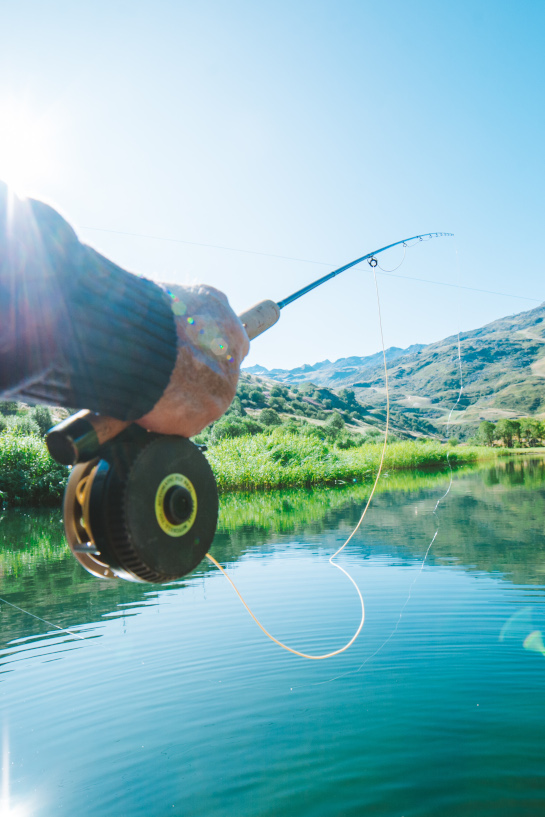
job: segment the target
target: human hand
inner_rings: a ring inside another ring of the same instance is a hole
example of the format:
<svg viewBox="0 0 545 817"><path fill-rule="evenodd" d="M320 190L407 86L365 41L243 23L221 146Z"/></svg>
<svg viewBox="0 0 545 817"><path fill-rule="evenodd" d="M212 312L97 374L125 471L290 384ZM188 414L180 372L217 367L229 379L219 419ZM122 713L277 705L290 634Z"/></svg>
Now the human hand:
<svg viewBox="0 0 545 817"><path fill-rule="evenodd" d="M191 286L167 285L175 315L178 340L178 348L175 366L166 390L151 411L138 420L138 424L151 431L188 437L193 436L225 413L234 398L240 371L240 365L249 350L249 340L241 322L229 305L227 298L223 293L211 287L203 285Z"/></svg>

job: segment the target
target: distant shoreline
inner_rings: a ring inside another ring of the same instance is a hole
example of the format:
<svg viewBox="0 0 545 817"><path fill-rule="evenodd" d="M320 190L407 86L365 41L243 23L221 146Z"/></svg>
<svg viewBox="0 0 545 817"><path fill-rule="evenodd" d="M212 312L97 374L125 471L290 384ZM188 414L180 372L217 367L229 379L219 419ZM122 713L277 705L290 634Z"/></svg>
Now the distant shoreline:
<svg viewBox="0 0 545 817"><path fill-rule="evenodd" d="M289 433L280 428L266 434L224 439L209 448L206 455L214 472L220 493L239 491L272 491L287 488L323 486L345 483L364 484L374 481L379 465L383 446L378 443L343 449L330 442ZM59 507L70 470L51 460L42 439L35 436L0 435L0 507ZM382 472L449 467L513 455L545 455L545 448L510 449L506 448L462 445L450 446L431 441L421 442L404 441L387 444Z"/></svg>

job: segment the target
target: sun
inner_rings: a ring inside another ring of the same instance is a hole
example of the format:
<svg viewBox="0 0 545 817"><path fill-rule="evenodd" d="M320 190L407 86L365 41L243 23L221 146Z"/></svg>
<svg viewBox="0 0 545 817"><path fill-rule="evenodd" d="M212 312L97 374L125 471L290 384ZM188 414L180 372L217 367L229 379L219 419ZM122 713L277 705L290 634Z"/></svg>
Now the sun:
<svg viewBox="0 0 545 817"><path fill-rule="evenodd" d="M53 171L54 140L52 123L48 115L38 115L23 103L0 102L0 178L18 193L23 193L51 176Z"/></svg>

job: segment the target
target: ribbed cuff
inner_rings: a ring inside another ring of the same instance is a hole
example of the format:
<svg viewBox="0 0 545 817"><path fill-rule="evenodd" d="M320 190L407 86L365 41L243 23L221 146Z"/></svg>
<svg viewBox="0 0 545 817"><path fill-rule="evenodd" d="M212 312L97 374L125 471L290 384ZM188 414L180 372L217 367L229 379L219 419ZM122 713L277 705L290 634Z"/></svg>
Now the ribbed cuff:
<svg viewBox="0 0 545 817"><path fill-rule="evenodd" d="M84 408L130 422L149 412L162 395L169 382L177 357L177 338L175 320L168 295L155 283L131 274L79 242L73 230L55 210L38 201L9 199L7 189L0 183L0 390L21 398L77 408Z"/></svg>
<svg viewBox="0 0 545 817"><path fill-rule="evenodd" d="M85 259L79 284L71 294L73 348L63 347L70 370L69 378L77 405L124 420L135 420L149 412L162 395L168 384L175 364L177 351L177 337L174 317L168 296L161 288L151 281L131 275L85 246Z"/></svg>
<svg viewBox="0 0 545 817"><path fill-rule="evenodd" d="M136 420L150 411L166 389L176 361L177 339L174 317L167 294L154 283L126 272L85 246L85 260L77 281L67 283L64 299L67 331L62 341L60 354L47 378L28 387L26 393L36 399L87 409L127 421Z"/></svg>

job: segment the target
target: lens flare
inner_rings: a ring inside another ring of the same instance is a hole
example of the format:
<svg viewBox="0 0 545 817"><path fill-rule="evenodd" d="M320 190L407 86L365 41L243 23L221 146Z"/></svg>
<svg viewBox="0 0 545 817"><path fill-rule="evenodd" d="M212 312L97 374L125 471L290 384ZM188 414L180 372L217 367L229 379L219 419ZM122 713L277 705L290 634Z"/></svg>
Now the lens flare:
<svg viewBox="0 0 545 817"><path fill-rule="evenodd" d="M38 115L23 103L0 100L0 178L8 184L16 193L23 194L37 183L53 176L55 169L53 160L54 136L51 118L47 115Z"/></svg>
<svg viewBox="0 0 545 817"><path fill-rule="evenodd" d="M537 652L545 656L545 646L542 635L541 631L535 630L526 637L523 642L523 647L528 650Z"/></svg>
<svg viewBox="0 0 545 817"><path fill-rule="evenodd" d="M499 640L503 642L506 641L512 641L522 645L523 649L535 652L545 656L545 645L542 631L536 628L533 619L533 607L527 606L515 612L504 624L500 632Z"/></svg>
<svg viewBox="0 0 545 817"><path fill-rule="evenodd" d="M0 796L0 817L30 817L37 814L35 803L23 802L19 800L15 801L11 798L10 785L11 752L10 754L8 727L4 724L2 747L2 771L1 776L2 788Z"/></svg>

